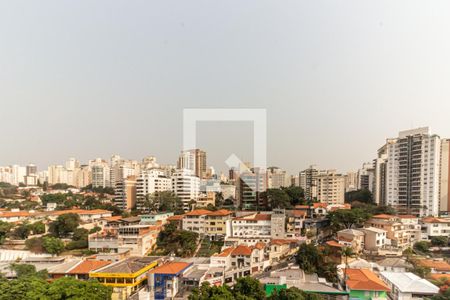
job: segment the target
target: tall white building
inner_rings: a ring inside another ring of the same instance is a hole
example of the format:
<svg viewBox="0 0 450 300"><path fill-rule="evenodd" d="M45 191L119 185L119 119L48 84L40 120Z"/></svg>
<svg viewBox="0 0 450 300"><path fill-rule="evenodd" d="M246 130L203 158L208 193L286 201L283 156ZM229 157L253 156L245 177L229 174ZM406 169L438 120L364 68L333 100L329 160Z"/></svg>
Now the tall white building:
<svg viewBox="0 0 450 300"><path fill-rule="evenodd" d="M166 175L162 170L155 169L143 170L137 180L136 192L137 200L137 208L142 210L142 204L148 194L153 194L159 192L168 191L172 190L172 179Z"/></svg>
<svg viewBox="0 0 450 300"><path fill-rule="evenodd" d="M183 209L187 211L190 207L190 201L197 201L200 193L200 178L194 175L194 172L191 170L182 169L184 170L177 170L172 176L172 189L175 194L182 200L183 204Z"/></svg>
<svg viewBox="0 0 450 300"><path fill-rule="evenodd" d="M106 161L101 159L102 158L98 158L94 160L89 162L89 165L91 169L91 178L92 186L95 187L112 187L110 173L110 168L107 162Z"/></svg>
<svg viewBox="0 0 450 300"><path fill-rule="evenodd" d="M399 132L399 137L392 139L388 139L385 145L379 150L378 157L375 164L376 184L375 190L376 200L381 204L390 205L397 209L400 214L410 214L419 216L438 215L439 210L441 147L441 141L438 135L430 135L428 127Z"/></svg>
<svg viewBox="0 0 450 300"><path fill-rule="evenodd" d="M363 164L362 168L358 170L357 179L357 188L360 190L368 190L373 193L374 188L375 174L375 170L373 162L368 162Z"/></svg>

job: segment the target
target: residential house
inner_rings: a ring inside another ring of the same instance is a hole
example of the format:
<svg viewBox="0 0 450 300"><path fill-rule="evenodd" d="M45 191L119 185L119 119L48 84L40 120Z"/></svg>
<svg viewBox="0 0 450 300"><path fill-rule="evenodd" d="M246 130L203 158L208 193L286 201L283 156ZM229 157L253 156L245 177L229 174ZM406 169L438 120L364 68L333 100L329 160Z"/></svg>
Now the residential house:
<svg viewBox="0 0 450 300"><path fill-rule="evenodd" d="M365 269L347 269L346 272L347 279L345 281L350 300L351 299L369 300L376 299L387 299L387 292L390 292L390 288L380 279L378 278L376 274L369 270Z"/></svg>
<svg viewBox="0 0 450 300"><path fill-rule="evenodd" d="M386 237L387 233L385 230L378 228L372 227L368 227L366 228L361 228L360 231L365 233L364 234L364 246L366 250L378 250L384 247L386 243Z"/></svg>
<svg viewBox="0 0 450 300"><path fill-rule="evenodd" d="M390 289L389 295L391 300L396 300L427 299L439 293L439 288L428 281L412 273L406 272L402 273L394 272L387 272L385 271L380 273L381 279L387 284Z"/></svg>
<svg viewBox="0 0 450 300"><path fill-rule="evenodd" d="M364 250L365 244L364 242L365 238L365 233L359 230L351 229L345 229L337 232L337 239L339 243L347 247L351 247L356 253L360 253Z"/></svg>
<svg viewBox="0 0 450 300"><path fill-rule="evenodd" d="M380 229L386 231L386 238L387 236L386 244L400 249L405 249L411 246L411 240L409 232L407 227L401 222L399 217L391 215L383 214L374 216L365 223L365 227L372 227Z"/></svg>

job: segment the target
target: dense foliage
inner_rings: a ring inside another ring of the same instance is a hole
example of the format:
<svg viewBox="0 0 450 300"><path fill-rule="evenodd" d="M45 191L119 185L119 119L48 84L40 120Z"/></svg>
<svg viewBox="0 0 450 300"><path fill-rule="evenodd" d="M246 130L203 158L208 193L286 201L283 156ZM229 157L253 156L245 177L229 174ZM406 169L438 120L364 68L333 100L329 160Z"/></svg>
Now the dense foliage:
<svg viewBox="0 0 450 300"><path fill-rule="evenodd" d="M351 203L355 201L357 201L363 203L372 204L373 202L373 196L371 192L369 190L365 189L361 189L361 190L352 191L348 192L345 193L345 202L347 203Z"/></svg>
<svg viewBox="0 0 450 300"><path fill-rule="evenodd" d="M183 204L180 198L170 191L165 191L146 195L146 197L143 203L143 210L147 212L172 212L176 214L180 214L184 213Z"/></svg>
<svg viewBox="0 0 450 300"><path fill-rule="evenodd" d="M337 267L335 263L327 261L325 253L316 246L312 244L304 243L300 245L296 258L296 261L300 268L304 270L307 274L315 273L331 282L337 282Z"/></svg>
<svg viewBox="0 0 450 300"><path fill-rule="evenodd" d="M177 229L176 225L169 223L165 227L159 234L157 240L157 246L159 251L166 255L170 254L174 254L177 256L185 257L192 256L196 249L198 238L198 234L194 232L183 230Z"/></svg>
<svg viewBox="0 0 450 300"><path fill-rule="evenodd" d="M213 299L211 300L227 299L231 300L235 299L244 300L261 300L266 299L264 290L262 286L259 281L253 278L249 277L242 277L237 279L236 283L233 287L225 286L227 285L216 287L218 286L212 286L206 282L198 289L194 289L192 294L187 298L190 300L206 300Z"/></svg>
<svg viewBox="0 0 450 300"><path fill-rule="evenodd" d="M13 280L7 280L0 276L0 300L39 300L43 299L48 300L58 300L62 299L81 300L106 300L111 299L112 289L101 284L96 281L82 281L67 277L63 277L50 283L45 280L47 274L44 272L36 272L34 266L21 264L13 264L10 268L16 272L18 278Z"/></svg>
<svg viewBox="0 0 450 300"><path fill-rule="evenodd" d="M331 226L334 231L338 231L343 229L347 229L361 227L364 223L366 221L371 217L371 214L365 210L361 208L354 208L350 210L337 210L329 213L328 217L330 218Z"/></svg>
<svg viewBox="0 0 450 300"><path fill-rule="evenodd" d="M304 193L303 189L301 187L292 186L288 187L276 188L268 189L260 194L261 199L267 209L279 208L290 209L294 207L295 205L306 204Z"/></svg>

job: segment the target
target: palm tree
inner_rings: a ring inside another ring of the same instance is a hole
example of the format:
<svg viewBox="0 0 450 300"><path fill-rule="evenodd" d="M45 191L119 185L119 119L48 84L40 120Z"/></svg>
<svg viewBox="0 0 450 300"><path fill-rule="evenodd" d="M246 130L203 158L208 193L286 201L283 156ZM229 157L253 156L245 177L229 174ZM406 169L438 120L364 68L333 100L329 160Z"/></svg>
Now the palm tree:
<svg viewBox="0 0 450 300"><path fill-rule="evenodd" d="M344 247L341 252L341 257L342 255L345 259L344 276L343 280L344 286L347 278L348 258L352 258L356 257L356 253L354 251L352 247Z"/></svg>

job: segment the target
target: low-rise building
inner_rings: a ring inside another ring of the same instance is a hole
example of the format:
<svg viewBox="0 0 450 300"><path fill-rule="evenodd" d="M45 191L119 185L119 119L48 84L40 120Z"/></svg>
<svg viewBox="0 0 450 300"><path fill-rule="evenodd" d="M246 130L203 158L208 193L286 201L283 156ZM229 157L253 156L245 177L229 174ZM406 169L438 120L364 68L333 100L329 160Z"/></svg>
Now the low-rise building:
<svg viewBox="0 0 450 300"><path fill-rule="evenodd" d="M351 229L345 229L337 232L337 239L339 243L347 247L351 247L356 253L360 253L364 250L365 246L365 233L359 230Z"/></svg>
<svg viewBox="0 0 450 300"><path fill-rule="evenodd" d="M131 257L126 259L109 265L89 273L89 277L97 279L100 283L113 288L112 300L126 299L131 295L147 284L147 272L158 265L160 258L158 257Z"/></svg>
<svg viewBox="0 0 450 300"><path fill-rule="evenodd" d="M407 271L412 269L414 267L409 263L405 260L406 259L393 257L389 257L377 262L377 269L382 272L386 271L387 272L407 272Z"/></svg>
<svg viewBox="0 0 450 300"><path fill-rule="evenodd" d="M369 227L365 228L361 228L360 231L364 232L364 246L366 250L377 250L384 247L386 243L386 231L382 229L372 227Z"/></svg>
<svg viewBox="0 0 450 300"><path fill-rule="evenodd" d="M345 273L346 273L347 278L345 282L349 293L349 298L352 299L368 300L377 299L387 299L387 292L390 292L390 288L371 271L366 269L347 269Z"/></svg>
<svg viewBox="0 0 450 300"><path fill-rule="evenodd" d="M386 238L387 236L386 244L400 249L405 249L411 246L411 239L410 234L407 227L401 222L399 217L391 215L383 214L374 216L365 223L365 227L372 227L380 229L386 231Z"/></svg>
<svg viewBox="0 0 450 300"><path fill-rule="evenodd" d="M182 262L169 262L151 270L148 274L148 282L150 297L150 299L161 300L168 299L172 299L176 296L180 289L180 279L183 274L192 266L192 263Z"/></svg>
<svg viewBox="0 0 450 300"><path fill-rule="evenodd" d="M431 271L431 273L450 274L450 264L444 260L440 259L434 259L436 260L430 259L417 259L419 260L415 260L415 263L423 267L429 268Z"/></svg>
<svg viewBox="0 0 450 300"><path fill-rule="evenodd" d="M443 218L429 217L421 220L422 235L422 239L428 240L434 237L444 236L449 237L450 235L450 218Z"/></svg>
<svg viewBox="0 0 450 300"><path fill-rule="evenodd" d="M412 273L407 272L403 273L393 272L381 272L380 275L381 279L387 284L390 289L389 295L391 299L396 300L401 300L424 299L429 298L439 293L439 288L428 281Z"/></svg>

